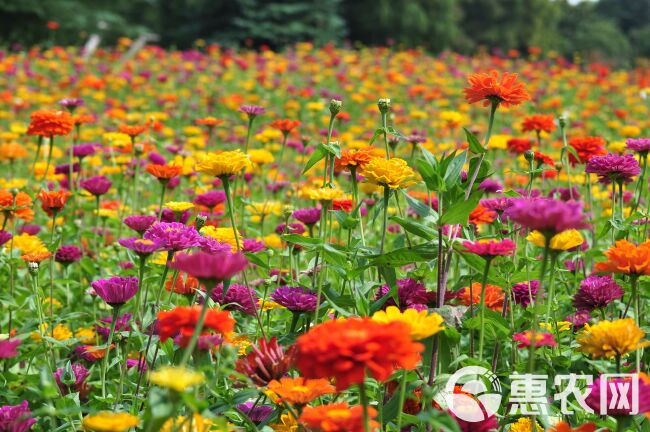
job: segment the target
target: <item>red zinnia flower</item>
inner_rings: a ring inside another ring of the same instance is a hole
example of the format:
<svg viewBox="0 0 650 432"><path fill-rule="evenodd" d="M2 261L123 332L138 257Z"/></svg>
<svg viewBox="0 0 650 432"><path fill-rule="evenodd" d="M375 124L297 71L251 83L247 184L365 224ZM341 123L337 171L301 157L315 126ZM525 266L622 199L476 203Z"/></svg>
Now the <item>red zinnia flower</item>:
<svg viewBox="0 0 650 432"><path fill-rule="evenodd" d="M72 131L74 124L71 116L67 111L45 110L40 110L32 113L31 116L31 120L27 132L28 135L37 135L46 137L50 137L60 135L67 135Z"/></svg>
<svg viewBox="0 0 650 432"><path fill-rule="evenodd" d="M464 89L465 99L470 103L474 103L484 101L484 107L493 104L501 104L505 107L517 105L525 101L530 100L530 96L527 92L524 84L517 81L517 74L504 72L500 79L498 72L493 70L489 73L481 73L471 74L468 78L469 87Z"/></svg>
<svg viewBox="0 0 650 432"><path fill-rule="evenodd" d="M423 346L412 341L408 325L402 322L380 323L367 318L350 318L328 321L313 328L297 339L298 352L296 366L306 378L335 378L337 391L344 390L354 384L364 383L367 372L378 381L386 381L396 369L414 369L418 363Z"/></svg>
<svg viewBox="0 0 650 432"><path fill-rule="evenodd" d="M525 138L512 138L507 141L507 147L510 152L514 154L522 154L531 149L532 147L532 140Z"/></svg>
<svg viewBox="0 0 650 432"><path fill-rule="evenodd" d="M308 428L308 430L316 432L364 432L363 406L357 406L349 407L346 401L313 407L306 407L299 418L299 422ZM368 407L369 427L370 431L376 431L379 427L379 423L373 419L377 416L377 412L373 407Z"/></svg>
<svg viewBox="0 0 650 432"><path fill-rule="evenodd" d="M58 213L65 205L71 193L64 191L57 191L59 192L41 190L37 197L41 202L41 206L44 211L50 216L53 214Z"/></svg>
<svg viewBox="0 0 650 432"><path fill-rule="evenodd" d="M532 115L524 118L522 125L522 132L528 132L533 131L538 133L543 131L549 133L553 132L556 127L554 121L554 117L551 115Z"/></svg>
<svg viewBox="0 0 650 432"><path fill-rule="evenodd" d="M158 321L157 326L159 338L163 342L170 338L174 338L180 336L178 343L181 347L187 346L199 320L201 309L200 305L191 307L177 307L170 311L160 311L157 316ZM203 328L202 335L217 334L226 338L233 332L235 322L229 312L212 309L208 309Z"/></svg>
<svg viewBox="0 0 650 432"><path fill-rule="evenodd" d="M336 199L332 202L333 206L333 210L342 210L346 212L351 212L353 207L353 203L351 199Z"/></svg>
<svg viewBox="0 0 650 432"><path fill-rule="evenodd" d="M538 152L534 152L534 160L540 165L545 164L551 166L555 165L553 159L546 155L542 153Z"/></svg>
<svg viewBox="0 0 650 432"><path fill-rule="evenodd" d="M600 137L575 137L570 139L568 144L573 147L578 155L579 159L575 157L572 153L569 153L569 160L572 165L574 165L578 163L585 164L593 157L606 155L608 151L604 148L606 143L604 139Z"/></svg>
<svg viewBox="0 0 650 432"><path fill-rule="evenodd" d="M279 119L272 122L271 125L272 127L281 131L285 135L289 133L301 124L298 120L283 119Z"/></svg>
<svg viewBox="0 0 650 432"><path fill-rule="evenodd" d="M271 381L279 379L286 375L289 370L292 366L294 361L296 349L295 345L285 351L277 342L277 340L274 336L269 342L261 338L256 345L252 345L252 351L244 358L238 360L235 367L237 372L241 373L249 377L255 385L262 387L268 385Z"/></svg>
<svg viewBox="0 0 650 432"><path fill-rule="evenodd" d="M141 134L146 130L146 126L142 125L120 125L119 127L119 131L125 134L130 136L133 139L137 136Z"/></svg>

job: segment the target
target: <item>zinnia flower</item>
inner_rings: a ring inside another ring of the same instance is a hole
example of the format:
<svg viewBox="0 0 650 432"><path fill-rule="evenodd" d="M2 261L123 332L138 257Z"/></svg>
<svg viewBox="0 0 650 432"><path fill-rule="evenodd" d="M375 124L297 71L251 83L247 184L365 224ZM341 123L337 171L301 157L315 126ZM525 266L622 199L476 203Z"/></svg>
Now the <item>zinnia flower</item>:
<svg viewBox="0 0 650 432"><path fill-rule="evenodd" d="M636 275L650 275L650 241L646 241L638 246L626 240L619 240L603 254L607 257L607 261L596 263L595 268L597 272L620 273Z"/></svg>
<svg viewBox="0 0 650 432"><path fill-rule="evenodd" d="M219 284L211 291L211 297L214 302L223 306L229 310L237 310L250 315L255 315L256 307L259 299L256 292L253 289L241 284L230 284L225 291L223 284Z"/></svg>
<svg viewBox="0 0 650 432"><path fill-rule="evenodd" d="M525 101L530 100L530 96L527 92L524 84L517 81L517 74L504 72L500 78L498 72L493 70L488 73L479 73L471 74L468 78L468 82L469 86L463 90L467 102L471 104L477 102L484 101L484 107L492 104L497 105L501 104L505 107L518 105Z"/></svg>
<svg viewBox="0 0 650 432"><path fill-rule="evenodd" d="M539 280L530 280L532 281L518 283L512 286L512 292L515 303L527 307L530 303L535 301L538 289L539 289Z"/></svg>
<svg viewBox="0 0 650 432"><path fill-rule="evenodd" d="M306 379L302 377L293 378L289 377L284 377L277 380L270 381L267 387L269 390L279 397L280 401L295 405L305 405L321 396L334 393L334 387L325 379Z"/></svg>
<svg viewBox="0 0 650 432"><path fill-rule="evenodd" d="M15 339L8 339L0 340L0 359L4 359L16 357L18 354L17 348L21 345L22 341L19 339L13 338Z"/></svg>
<svg viewBox="0 0 650 432"><path fill-rule="evenodd" d="M194 227L190 227L177 222L158 222L147 229L143 236L144 239L150 240L159 244L161 250L172 251L178 251L194 247L199 246L201 237Z"/></svg>
<svg viewBox="0 0 650 432"><path fill-rule="evenodd" d="M366 164L364 170L364 176L368 182L392 189L400 189L408 187L416 183L414 171L410 168L405 160L398 158L384 159L386 158L376 157Z"/></svg>
<svg viewBox="0 0 650 432"><path fill-rule="evenodd" d="M155 385L162 387L169 388L177 392L182 392L189 388L205 382L205 378L202 373L196 372L184 367L178 366L164 366L159 369L150 373L149 376L150 381Z"/></svg>
<svg viewBox="0 0 650 432"><path fill-rule="evenodd" d="M414 369L419 361L423 345L411 341L409 325L399 322L385 324L374 321L369 318L351 318L342 320L333 320L317 325L297 339L298 351L296 365L300 372L307 378L335 378L337 391L344 390L354 384L359 384L365 382L366 372L379 381L384 381L389 378L395 369Z"/></svg>
<svg viewBox="0 0 650 432"><path fill-rule="evenodd" d="M500 287L486 283L485 290L485 306L494 311L501 311L503 307L503 303L505 296L504 292ZM464 288L460 293L459 299L462 304L468 306L472 305L475 307L480 304L480 300L482 288L482 284L478 282L472 282L472 295L470 299L470 291L469 287Z"/></svg>
<svg viewBox="0 0 650 432"><path fill-rule="evenodd" d="M647 154L650 150L650 138L637 138L635 139L631 138L626 140L626 148L630 150L634 151L640 154Z"/></svg>
<svg viewBox="0 0 650 432"><path fill-rule="evenodd" d="M6 405L0 406L0 427L2 431L13 432L25 432L31 429L32 425L36 423L36 419L33 418L27 401L23 400L19 405Z"/></svg>
<svg viewBox="0 0 650 432"><path fill-rule="evenodd" d="M160 311L157 316L158 320L157 324L158 334L162 342L170 338L177 338L178 345L182 347L186 347L197 325L202 308L198 306L190 307L177 307L169 311ZM202 335L216 334L227 338L233 331L235 323L229 312L212 309L208 309L202 331Z"/></svg>
<svg viewBox="0 0 650 432"><path fill-rule="evenodd" d="M638 327L632 318L626 318L613 321L601 321L592 326L585 324L585 330L576 339L580 345L579 350L590 355L595 359L604 358L622 357L630 352L646 346L650 343L642 340L646 333Z"/></svg>
<svg viewBox="0 0 650 432"><path fill-rule="evenodd" d="M182 173L182 167L174 165L154 164L150 164L145 167L147 172L157 178L159 182L163 183L167 183L172 179L178 176Z"/></svg>
<svg viewBox="0 0 650 432"><path fill-rule="evenodd" d="M513 200L512 205L504 212L510 220L532 230L536 230L554 235L560 232L571 229L582 229L588 227L585 216L582 212L582 207L581 203L573 201L566 202L547 198L522 198Z"/></svg>
<svg viewBox="0 0 650 432"><path fill-rule="evenodd" d="M299 422L305 426L311 431L318 432L363 432L365 429L363 413L363 407L359 406L349 406L344 402L338 402L314 407L306 406L299 418ZM377 412L373 407L368 407L369 427L369 431L376 431L379 427L379 423L373 419L377 417Z"/></svg>
<svg viewBox="0 0 650 432"><path fill-rule="evenodd" d="M321 209L313 207L314 208L306 208L295 210L292 215L296 219L308 226L316 224L320 220L321 214Z"/></svg>
<svg viewBox="0 0 650 432"><path fill-rule="evenodd" d="M568 145L574 149L578 156L578 159L569 151L569 160L572 165L574 165L578 163L585 164L593 157L600 156L607 154L605 147L605 140L600 137L576 137L569 140Z"/></svg>
<svg viewBox="0 0 650 432"><path fill-rule="evenodd" d="M85 430L96 432L123 432L135 427L140 423L137 417L123 412L112 412L104 411L93 415L87 415L83 420L83 426Z"/></svg>
<svg viewBox="0 0 650 432"><path fill-rule="evenodd" d="M216 177L228 177L251 167L251 162L247 155L238 149L233 151L226 151L219 153L210 153L200 162L196 166L196 170L201 173L207 174Z"/></svg>
<svg viewBox="0 0 650 432"><path fill-rule="evenodd" d="M108 279L102 279L92 282L91 286L92 286L96 294L100 297L107 303L113 307L117 307L121 306L133 297L134 297L138 290L138 278L134 277L112 277Z"/></svg>
<svg viewBox="0 0 650 432"><path fill-rule="evenodd" d="M72 263L79 261L82 257L83 254L80 248L74 245L62 245L56 252L54 257L56 262L58 262L66 266Z"/></svg>
<svg viewBox="0 0 650 432"><path fill-rule="evenodd" d="M415 340L421 340L436 334L444 329L443 325L444 321L442 317L436 313L429 313L425 310L407 309L403 312L395 306L389 306L385 311L381 310L376 312L371 316L373 320L381 323L400 322L406 323L409 327L411 337Z"/></svg>
<svg viewBox="0 0 650 432"><path fill-rule="evenodd" d="M463 247L465 248L465 252L476 254L486 259L491 259L497 256L513 255L516 245L511 239L505 239L500 241L491 239L489 240L467 241L463 242Z"/></svg>
<svg viewBox="0 0 650 432"><path fill-rule="evenodd" d="M618 417L629 416L638 413L647 413L650 409L650 377L642 372L637 376L638 389L632 384L633 375L625 377L605 377L601 376L597 377L589 387L585 400L586 404L590 407L598 414ZM631 402L636 399L638 403L638 412L633 413ZM621 404L622 401L629 401L631 404ZM605 390L605 394L602 394L602 390ZM602 381L606 378L606 382Z"/></svg>
<svg viewBox="0 0 650 432"><path fill-rule="evenodd" d="M107 178L103 176L95 176L81 181L80 184L81 187L93 195L97 197L106 194L110 189L112 185L112 181Z"/></svg>
<svg viewBox="0 0 650 432"><path fill-rule="evenodd" d="M345 170L359 174L363 172L364 167L375 157L376 157L374 148L371 147L358 150L346 150L341 152L341 156L335 159L335 170L340 171Z"/></svg>
<svg viewBox="0 0 650 432"><path fill-rule="evenodd" d="M625 291L609 276L591 276L581 281L579 289L573 299L573 306L580 310L590 310L607 307L612 301L623 297Z"/></svg>
<svg viewBox="0 0 650 432"><path fill-rule="evenodd" d="M572 428L570 424L563 421L559 421L549 432L595 432L598 427L596 424L589 422L576 427Z"/></svg>
<svg viewBox="0 0 650 432"><path fill-rule="evenodd" d="M554 338L554 335L550 333L536 332L534 342L533 339L533 332L529 330L513 335L513 340L519 343L517 347L521 349L522 348L526 348L532 345L535 347L548 346L552 347L558 345Z"/></svg>
<svg viewBox="0 0 650 432"><path fill-rule="evenodd" d="M524 118L522 125L522 132L528 132L533 131L538 133L543 132L549 133L553 132L556 128L553 115L533 115Z"/></svg>
<svg viewBox="0 0 650 432"><path fill-rule="evenodd" d="M123 219L123 223L141 235L157 221L157 216L137 215L134 216L129 216Z"/></svg>
<svg viewBox="0 0 650 432"><path fill-rule="evenodd" d="M397 297L400 309L405 310L411 308L418 310L426 310L428 304L435 300L435 292L428 292L423 283L411 278L397 280ZM375 299L378 300L388 294L390 290L389 285L384 285L378 289ZM384 304L384 308L391 306L397 306L393 298L389 297Z"/></svg>
<svg viewBox="0 0 650 432"><path fill-rule="evenodd" d="M226 250L213 254L202 252L197 252L190 254L178 254L170 265L171 268L179 270L197 278L205 284L207 288L212 288L218 283L231 278L236 274L245 269L249 262L242 253L232 253Z"/></svg>
<svg viewBox="0 0 650 432"><path fill-rule="evenodd" d="M273 301L281 305L294 312L312 312L316 309L317 301L317 294L309 289L300 287L295 287L283 286L276 289L270 296Z"/></svg>
<svg viewBox="0 0 650 432"><path fill-rule="evenodd" d="M71 193L64 191L49 191L41 190L37 196L37 197L41 202L41 206L44 211L50 216L59 212L65 205Z"/></svg>
<svg viewBox="0 0 650 432"><path fill-rule="evenodd" d="M71 392L83 392L85 385L85 381L90 373L88 369L79 363L75 363L70 366L69 370L63 367L57 369L53 374L57 383L63 394L67 394Z"/></svg>
<svg viewBox="0 0 650 432"><path fill-rule="evenodd" d="M557 251L565 251L581 245L584 243L584 239L580 232L574 229L569 229L556 234L552 236L549 245L550 249ZM539 247L545 247L546 243L546 237L542 232L535 230L530 233L526 238L529 241Z"/></svg>
<svg viewBox="0 0 650 432"><path fill-rule="evenodd" d="M31 120L26 133L29 135L37 135L46 137L50 137L60 135L67 135L72 131L74 124L71 116L67 111L47 110L39 110L30 114Z"/></svg>
<svg viewBox="0 0 650 432"><path fill-rule="evenodd" d="M631 155L624 155L609 154L602 156L596 156L591 158L587 163L585 173L595 173L599 178L599 182L603 184L609 184L613 182L618 184L631 182L635 176L639 175L641 170L637 159Z"/></svg>
<svg viewBox="0 0 650 432"><path fill-rule="evenodd" d="M269 342L261 338L256 345L251 345L252 351L245 357L238 360L235 366L236 371L249 377L255 385L262 387L267 385L270 381L281 379L289 370L292 366L294 361L296 348L293 346L286 351L277 343L277 339L274 336Z"/></svg>

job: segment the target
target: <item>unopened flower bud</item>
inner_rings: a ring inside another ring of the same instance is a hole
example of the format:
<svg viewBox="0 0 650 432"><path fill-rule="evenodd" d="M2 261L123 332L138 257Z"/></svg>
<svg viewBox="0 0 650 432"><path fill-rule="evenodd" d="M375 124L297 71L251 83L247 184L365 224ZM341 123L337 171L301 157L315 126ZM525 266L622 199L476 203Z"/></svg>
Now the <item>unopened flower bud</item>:
<svg viewBox="0 0 650 432"><path fill-rule="evenodd" d="M562 170L563 166L564 165L560 162L556 162L554 165L555 169L559 172Z"/></svg>
<svg viewBox="0 0 650 432"><path fill-rule="evenodd" d="M293 206L289 205L284 205L282 209L282 213L284 218L286 219L290 218L293 213L294 209Z"/></svg>
<svg viewBox="0 0 650 432"><path fill-rule="evenodd" d="M34 276L38 274L39 267L39 263L37 262L28 262L28 270L31 275Z"/></svg>
<svg viewBox="0 0 650 432"><path fill-rule="evenodd" d="M144 151L144 147L142 143L138 143L134 145L134 151L136 155L137 156L141 156Z"/></svg>
<svg viewBox="0 0 650 432"><path fill-rule="evenodd" d="M531 162L534 160L535 156L534 152L530 150L529 150L524 153L524 158L525 156L526 161Z"/></svg>
<svg viewBox="0 0 650 432"><path fill-rule="evenodd" d="M195 219L195 223L196 229L198 231L202 230L200 229L205 226L207 219L208 218L204 215L197 215Z"/></svg>
<svg viewBox="0 0 650 432"><path fill-rule="evenodd" d="M561 114L558 118L558 122L560 127L563 128L565 128L566 124L566 118L563 116Z"/></svg>
<svg viewBox="0 0 650 432"><path fill-rule="evenodd" d="M329 105L329 109L331 114L334 115L338 114L341 110L342 106L342 101L334 99L332 99Z"/></svg>
<svg viewBox="0 0 650 432"><path fill-rule="evenodd" d="M387 98L381 98L383 99L379 99L378 104L379 111L383 114L387 113L390 111L391 107L391 99Z"/></svg>

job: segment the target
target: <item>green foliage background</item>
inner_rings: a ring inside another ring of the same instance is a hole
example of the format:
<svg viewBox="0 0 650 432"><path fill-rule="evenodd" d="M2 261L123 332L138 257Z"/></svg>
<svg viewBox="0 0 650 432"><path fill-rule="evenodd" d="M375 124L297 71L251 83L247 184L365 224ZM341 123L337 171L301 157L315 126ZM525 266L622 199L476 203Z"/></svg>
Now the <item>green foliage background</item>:
<svg viewBox="0 0 650 432"><path fill-rule="evenodd" d="M27 45L52 43L81 44L90 33L100 33L108 43L121 36L134 37L143 33L157 33L163 46L186 48L199 38L228 45L269 45L276 48L299 41L309 40L319 44L330 42L381 45L392 43L402 47L423 47L434 52L453 50L469 54L481 49L522 50L535 46L569 56L576 54L625 63L636 57L650 57L650 0L609 0L587 1L571 4L565 0L224 0L0 0L0 43L7 45L17 43ZM46 24L50 19L61 24L57 31L48 30Z"/></svg>

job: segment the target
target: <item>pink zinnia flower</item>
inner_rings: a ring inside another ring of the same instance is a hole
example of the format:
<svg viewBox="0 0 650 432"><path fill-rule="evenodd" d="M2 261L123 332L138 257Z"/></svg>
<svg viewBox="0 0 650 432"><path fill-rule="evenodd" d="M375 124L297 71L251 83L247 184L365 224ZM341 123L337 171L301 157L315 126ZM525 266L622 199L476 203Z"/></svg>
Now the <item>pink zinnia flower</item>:
<svg viewBox="0 0 650 432"><path fill-rule="evenodd" d="M639 175L641 170L638 161L633 155L622 155L609 154L602 156L596 156L590 159L587 163L585 173L595 173L599 178L599 182L603 184L610 184L611 182L622 183L630 183L635 176Z"/></svg>
<svg viewBox="0 0 650 432"><path fill-rule="evenodd" d="M208 288L212 288L220 282L231 278L236 274L245 269L249 262L242 253L233 253L229 251L221 251L213 254L202 252L196 252L192 254L181 253L175 256L174 260L170 265L171 268L179 270L197 278Z"/></svg>
<svg viewBox="0 0 650 432"><path fill-rule="evenodd" d="M490 240L468 241L462 242L466 252L475 254L485 258L493 258L497 256L501 256L512 255L516 247L515 243L509 239L505 239L500 241L496 240Z"/></svg>
<svg viewBox="0 0 650 432"><path fill-rule="evenodd" d="M550 346L552 347L557 345L553 335L549 333L536 332L535 336L535 340L533 343L532 336L532 331L526 331L524 332L515 334L512 339L519 342L518 348L526 348L531 346L531 344L536 347L545 346Z"/></svg>
<svg viewBox="0 0 650 432"><path fill-rule="evenodd" d="M506 216L515 223L532 230L538 230L545 234L555 234L570 229L583 229L589 227L585 215L582 211L582 204L575 201L570 201L566 202L548 198L521 198L513 201L512 205L505 211Z"/></svg>
<svg viewBox="0 0 650 432"><path fill-rule="evenodd" d="M23 342L19 339L7 339L0 341L0 359L17 357L18 353L17 348Z"/></svg>

